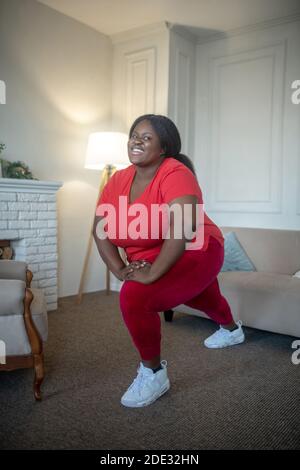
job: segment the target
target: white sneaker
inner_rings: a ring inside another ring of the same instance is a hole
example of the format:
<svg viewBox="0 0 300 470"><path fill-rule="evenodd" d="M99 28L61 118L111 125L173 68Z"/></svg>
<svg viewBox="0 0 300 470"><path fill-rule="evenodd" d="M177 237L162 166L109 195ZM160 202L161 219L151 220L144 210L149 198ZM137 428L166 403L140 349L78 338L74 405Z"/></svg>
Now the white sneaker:
<svg viewBox="0 0 300 470"><path fill-rule="evenodd" d="M222 348L238 344L243 343L245 339L245 336L242 327L242 321L237 321L238 328L232 331L230 331L220 326L220 329L218 330L212 335L205 340L204 343L207 348Z"/></svg>
<svg viewBox="0 0 300 470"><path fill-rule="evenodd" d="M163 360L161 363L162 369L154 373L152 369L145 367L141 361L138 371L138 375L122 397L121 400L122 405L129 407L141 407L146 406L152 403L170 389L170 383L167 374L167 361Z"/></svg>

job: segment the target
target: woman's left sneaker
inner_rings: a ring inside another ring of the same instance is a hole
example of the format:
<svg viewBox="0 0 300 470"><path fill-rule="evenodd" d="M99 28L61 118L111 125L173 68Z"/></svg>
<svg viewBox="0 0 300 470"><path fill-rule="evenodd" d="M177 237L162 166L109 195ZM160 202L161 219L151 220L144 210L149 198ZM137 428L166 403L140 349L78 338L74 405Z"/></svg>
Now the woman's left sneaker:
<svg viewBox="0 0 300 470"><path fill-rule="evenodd" d="M245 336L242 327L242 321L237 322L238 327L232 331L229 330L220 326L219 330L218 330L204 341L204 345L208 348L222 348L243 343L245 339Z"/></svg>

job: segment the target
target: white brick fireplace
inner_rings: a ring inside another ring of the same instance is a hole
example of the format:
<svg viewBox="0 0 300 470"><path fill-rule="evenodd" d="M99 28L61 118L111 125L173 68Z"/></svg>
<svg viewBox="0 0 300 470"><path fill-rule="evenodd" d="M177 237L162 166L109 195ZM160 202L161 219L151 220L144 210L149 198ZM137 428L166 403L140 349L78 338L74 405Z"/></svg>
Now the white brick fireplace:
<svg viewBox="0 0 300 470"><path fill-rule="evenodd" d="M42 288L45 294L48 310L56 310L58 293L57 286L57 265L58 261L57 248L57 224L56 193L63 183L57 182L0 178L0 240L10 240L15 255L14 259L28 262L28 267L33 273L32 287Z"/></svg>

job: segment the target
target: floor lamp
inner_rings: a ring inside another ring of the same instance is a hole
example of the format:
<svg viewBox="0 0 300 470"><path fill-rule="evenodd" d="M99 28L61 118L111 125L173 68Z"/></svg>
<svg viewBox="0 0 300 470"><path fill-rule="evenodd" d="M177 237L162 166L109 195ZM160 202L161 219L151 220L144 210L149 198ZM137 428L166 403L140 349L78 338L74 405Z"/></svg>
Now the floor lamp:
<svg viewBox="0 0 300 470"><path fill-rule="evenodd" d="M116 132L95 132L89 135L86 155L85 168L96 170L102 170L98 196L93 214L95 214L98 200L103 189L109 179L117 169L124 168L130 164L128 159L127 146L128 138L127 134ZM94 217L90 231L88 243L81 275L77 298L77 303L80 304L82 299L85 277L93 241L93 233ZM106 294L110 294L110 273L107 267L106 270Z"/></svg>

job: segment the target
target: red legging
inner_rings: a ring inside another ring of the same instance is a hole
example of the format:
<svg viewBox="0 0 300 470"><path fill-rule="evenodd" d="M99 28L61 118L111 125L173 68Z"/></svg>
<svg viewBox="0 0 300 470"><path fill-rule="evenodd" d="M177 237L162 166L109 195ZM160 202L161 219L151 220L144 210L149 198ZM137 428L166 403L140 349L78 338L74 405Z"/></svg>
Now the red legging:
<svg viewBox="0 0 300 470"><path fill-rule="evenodd" d="M142 360L150 360L160 354L161 329L159 312L170 309L181 304L185 304L189 306L202 311L219 324L224 325L230 324L233 320L230 307L220 291L217 276L222 267L224 259L224 248L215 238L211 237L206 251L186 250L176 263L171 267L169 271L156 281L148 285L135 281L128 280L123 283L120 293L120 306L123 318L134 343L140 354Z"/></svg>

